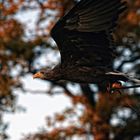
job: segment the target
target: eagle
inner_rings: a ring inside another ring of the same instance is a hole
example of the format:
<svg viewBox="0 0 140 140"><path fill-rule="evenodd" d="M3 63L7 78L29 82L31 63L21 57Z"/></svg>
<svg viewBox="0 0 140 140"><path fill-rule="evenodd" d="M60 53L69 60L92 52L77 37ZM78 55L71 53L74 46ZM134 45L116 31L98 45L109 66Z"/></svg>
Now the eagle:
<svg viewBox="0 0 140 140"><path fill-rule="evenodd" d="M120 80L125 82L131 79L125 74L114 70L112 67L113 62L117 55L115 51L115 42L113 38L113 33L116 27L119 16L127 7L126 2L119 0L81 0L65 15L55 24L51 31L51 35L54 40L58 46L60 52L61 58L61 63L57 65L53 68L48 70L42 70L34 74L32 78L38 78L46 80L53 81L65 80L74 82L79 83L91 83L100 85L104 84L113 86L115 83L119 83Z"/></svg>

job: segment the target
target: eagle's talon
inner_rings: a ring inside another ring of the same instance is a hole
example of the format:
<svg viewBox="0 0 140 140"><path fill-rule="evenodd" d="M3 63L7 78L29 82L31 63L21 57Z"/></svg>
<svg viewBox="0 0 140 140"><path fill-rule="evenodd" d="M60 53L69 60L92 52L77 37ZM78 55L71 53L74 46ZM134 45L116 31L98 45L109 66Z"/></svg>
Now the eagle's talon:
<svg viewBox="0 0 140 140"><path fill-rule="evenodd" d="M117 82L110 84L109 82L107 89L108 92L112 94L112 93L117 92L120 94L122 94L120 90L118 89L121 89L122 85L122 83L118 81Z"/></svg>
<svg viewBox="0 0 140 140"><path fill-rule="evenodd" d="M111 87L113 89L121 89L122 85L123 84L119 81L118 81L114 83L113 83Z"/></svg>
<svg viewBox="0 0 140 140"><path fill-rule="evenodd" d="M115 91L114 89L114 92L119 93L121 96L122 92L121 91L116 89Z"/></svg>

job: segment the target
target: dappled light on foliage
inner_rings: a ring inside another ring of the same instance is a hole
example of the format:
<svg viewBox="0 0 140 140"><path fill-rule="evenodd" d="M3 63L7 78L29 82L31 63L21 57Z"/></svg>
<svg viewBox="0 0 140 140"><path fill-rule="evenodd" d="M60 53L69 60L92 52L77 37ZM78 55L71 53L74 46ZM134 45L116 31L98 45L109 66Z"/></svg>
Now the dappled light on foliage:
<svg viewBox="0 0 140 140"><path fill-rule="evenodd" d="M27 92L48 94L52 96L62 94L69 97L72 104L72 108L67 108L61 112L54 114L54 116L46 116L46 124L43 131L38 131L37 133L28 135L23 138L25 140L58 140L74 138L80 138L88 140L90 139L101 140L132 140L135 138L140 138L140 131L139 133L140 125L140 90L135 89L131 90L122 90L122 95L115 92L111 94L103 92L101 87L97 87L96 85L79 84L80 89L78 93L74 93L68 89L68 85L75 86L75 83L65 82L59 82L61 83L47 81L51 83L48 91L33 91L25 89L24 88L21 78L28 74L32 74L38 70L47 67L54 66L54 62L47 62L51 65L41 66L36 66L36 62L44 52L58 54L58 50L55 44L50 39L50 31L58 19L64 15L77 2L73 0L27 0L20 0L16 1L12 0L4 0L0 2L0 140L3 140L7 138L6 130L8 126L3 120L3 112L16 112L17 103L15 92L16 89ZM119 71L131 73L140 79L140 5L140 0L128 0L128 10L124 13L120 19L120 23L117 29L115 39L117 41L117 45L116 49L118 56L112 67ZM17 19L15 15L25 13L29 10L39 10L33 33L29 32L27 36L26 32L27 26ZM63 92L55 93L52 90L57 87L63 89Z"/></svg>

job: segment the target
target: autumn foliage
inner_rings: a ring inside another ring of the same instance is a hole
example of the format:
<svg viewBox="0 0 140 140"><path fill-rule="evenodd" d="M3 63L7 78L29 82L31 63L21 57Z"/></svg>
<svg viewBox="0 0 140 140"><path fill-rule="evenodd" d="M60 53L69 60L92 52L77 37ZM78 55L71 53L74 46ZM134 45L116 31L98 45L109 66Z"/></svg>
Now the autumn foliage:
<svg viewBox="0 0 140 140"><path fill-rule="evenodd" d="M64 15L77 1L71 0L19 0L18 1L12 0L4 0L0 2L0 139L5 140L7 137L6 130L7 126L2 120L4 112L12 112L16 111L16 97L14 93L15 88L24 91L26 91L21 81L21 77L35 72L43 67L38 68L34 65L35 61L43 54L44 50L50 49L52 51L58 53L57 47L51 43L49 33L52 28L58 19ZM48 129L39 132L35 134L30 134L23 138L26 140L65 140L74 138L85 140L93 139L98 140L132 140L135 138L140 138L140 91L135 89L131 90L123 90L121 94L115 93L111 94L102 92L102 87L98 87L95 85L89 85L79 84L80 89L79 93L74 93L69 90L67 85L71 84L73 86L78 84L68 82L62 83L55 83L51 82L50 90L46 94L54 95L53 90L56 86L61 88L65 91L61 93L68 97L73 105L71 108L67 108L61 113L54 114L54 117L46 116L46 125ZM115 69L125 72L134 73L140 79L140 31L140 0L128 0L128 10L121 16L119 25L117 29L115 39L117 42L116 50L118 54L118 58L114 62ZM29 10L38 10L39 10L38 16L34 30L27 33L27 26L15 17L21 12L25 13ZM18 68L18 72L15 74L11 73ZM36 49L39 45L39 49L37 52ZM47 25L44 21L48 21ZM116 124L112 122L116 120ZM45 26L42 26L43 22Z"/></svg>

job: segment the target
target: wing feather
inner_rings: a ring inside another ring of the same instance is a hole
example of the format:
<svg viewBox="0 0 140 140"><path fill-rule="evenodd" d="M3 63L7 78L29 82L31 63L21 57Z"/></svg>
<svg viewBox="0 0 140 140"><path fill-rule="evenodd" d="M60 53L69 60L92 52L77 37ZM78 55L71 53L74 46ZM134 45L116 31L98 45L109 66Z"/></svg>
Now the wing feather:
<svg viewBox="0 0 140 140"><path fill-rule="evenodd" d="M74 65L95 66L104 66L108 67L111 65L116 54L115 53L113 45L114 45L113 38L111 33L115 27L120 13L124 11L126 7L126 3L125 2L121 2L121 0L82 0L72 8L63 18L58 21L52 30L51 33L52 36L58 45L61 55L62 65Z"/></svg>

